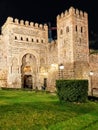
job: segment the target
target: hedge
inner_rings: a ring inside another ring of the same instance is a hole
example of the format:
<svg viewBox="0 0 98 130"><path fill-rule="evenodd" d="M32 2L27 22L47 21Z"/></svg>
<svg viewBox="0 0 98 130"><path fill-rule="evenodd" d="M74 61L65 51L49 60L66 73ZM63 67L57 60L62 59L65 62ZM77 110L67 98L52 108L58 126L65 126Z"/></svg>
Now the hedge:
<svg viewBox="0 0 98 130"><path fill-rule="evenodd" d="M88 97L88 80L56 80L57 95L58 95L60 101L64 101L75 102L86 102Z"/></svg>

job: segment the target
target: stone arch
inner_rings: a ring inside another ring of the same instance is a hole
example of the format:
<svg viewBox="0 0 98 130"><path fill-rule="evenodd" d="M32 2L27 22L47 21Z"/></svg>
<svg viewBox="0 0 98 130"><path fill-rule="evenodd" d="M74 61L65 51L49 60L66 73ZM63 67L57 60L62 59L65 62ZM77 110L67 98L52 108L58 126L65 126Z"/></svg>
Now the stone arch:
<svg viewBox="0 0 98 130"><path fill-rule="evenodd" d="M22 58L21 74L22 76L22 84L23 88L33 88L34 84L36 84L36 80L37 70L37 62L36 57L32 54L29 53L25 54Z"/></svg>
<svg viewBox="0 0 98 130"><path fill-rule="evenodd" d="M40 62L38 53L36 51L28 50L30 51L26 50L22 52L19 57L19 64L22 65L22 60L23 56L29 53L30 54L34 55L35 56L37 65L39 65L39 61Z"/></svg>

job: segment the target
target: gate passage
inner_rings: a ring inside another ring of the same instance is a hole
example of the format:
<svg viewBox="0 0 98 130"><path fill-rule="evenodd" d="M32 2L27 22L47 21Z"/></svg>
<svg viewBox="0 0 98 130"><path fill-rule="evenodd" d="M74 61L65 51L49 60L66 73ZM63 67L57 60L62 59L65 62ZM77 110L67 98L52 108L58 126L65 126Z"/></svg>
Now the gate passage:
<svg viewBox="0 0 98 130"><path fill-rule="evenodd" d="M24 78L24 88L28 88L32 89L32 75L25 75Z"/></svg>

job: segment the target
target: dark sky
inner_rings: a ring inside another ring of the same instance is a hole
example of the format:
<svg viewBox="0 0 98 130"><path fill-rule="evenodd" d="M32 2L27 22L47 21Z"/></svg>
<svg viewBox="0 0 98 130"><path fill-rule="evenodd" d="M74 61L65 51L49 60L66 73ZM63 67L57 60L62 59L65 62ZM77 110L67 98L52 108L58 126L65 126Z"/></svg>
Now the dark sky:
<svg viewBox="0 0 98 130"><path fill-rule="evenodd" d="M92 32L98 33L98 19L97 21L98 9L97 0L96 1L94 0L0 0L0 26L2 26L6 20L8 16L10 16L14 18L18 18L20 21L21 19L39 23L46 23L51 22L52 26L55 26L56 17L59 13L60 14L71 7L72 6L79 9L87 12L89 17L89 31L94 31Z"/></svg>

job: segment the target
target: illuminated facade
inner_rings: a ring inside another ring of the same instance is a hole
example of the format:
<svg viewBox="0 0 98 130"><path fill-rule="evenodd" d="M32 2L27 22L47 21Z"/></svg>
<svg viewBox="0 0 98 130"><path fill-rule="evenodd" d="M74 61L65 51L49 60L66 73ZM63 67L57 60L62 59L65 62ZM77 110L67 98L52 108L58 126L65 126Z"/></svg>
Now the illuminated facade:
<svg viewBox="0 0 98 130"><path fill-rule="evenodd" d="M1 43L0 50L0 86L2 87L15 88L29 88L36 89L36 87L41 90L41 86L45 86L47 90L55 91L55 80L61 78L62 78L62 73L64 79L89 79L89 73L91 69L93 70L92 64L90 64L89 48L88 37L88 16L86 12L83 12L78 10L71 7L70 9L61 14L57 16L57 40L51 42L48 42L48 26L45 24L43 25L36 23L15 19L8 17L5 23L2 27L2 33L0 37L0 45ZM64 65L64 69L61 71L59 68L60 63ZM96 63L96 68L98 68L97 65Z"/></svg>

